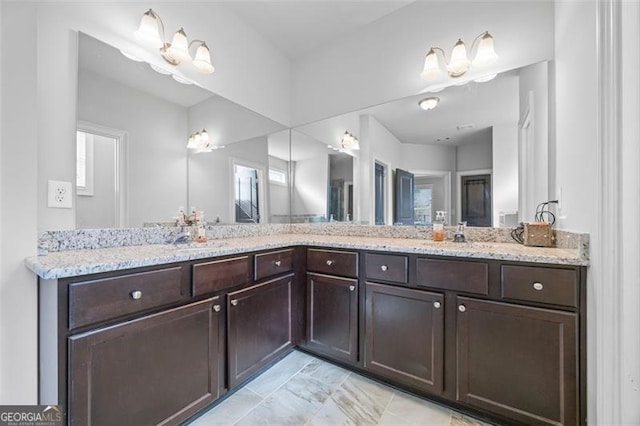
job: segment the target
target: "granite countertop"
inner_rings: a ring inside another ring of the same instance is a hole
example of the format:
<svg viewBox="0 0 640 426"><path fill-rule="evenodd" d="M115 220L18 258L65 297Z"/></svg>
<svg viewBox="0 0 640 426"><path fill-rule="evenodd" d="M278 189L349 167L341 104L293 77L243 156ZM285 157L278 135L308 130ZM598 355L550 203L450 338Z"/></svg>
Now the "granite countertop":
<svg viewBox="0 0 640 426"><path fill-rule="evenodd" d="M349 249L371 250L460 257L530 262L563 265L588 265L588 258L583 257L579 249L526 247L518 244L493 242L470 242L466 243L440 242L418 239L299 234L281 234L275 235L210 240L206 243L191 243L183 245L157 244L52 252L46 255L30 257L25 260L25 265L43 279L54 279L184 261L301 245Z"/></svg>

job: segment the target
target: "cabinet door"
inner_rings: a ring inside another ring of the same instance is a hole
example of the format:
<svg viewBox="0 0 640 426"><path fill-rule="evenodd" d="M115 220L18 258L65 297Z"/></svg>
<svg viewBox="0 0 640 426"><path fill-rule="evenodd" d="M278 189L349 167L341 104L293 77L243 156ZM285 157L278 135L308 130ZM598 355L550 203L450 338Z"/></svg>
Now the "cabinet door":
<svg viewBox="0 0 640 426"><path fill-rule="evenodd" d="M291 298L293 274L228 294L228 333L229 355L229 386L234 387L249 377L292 346Z"/></svg>
<svg viewBox="0 0 640 426"><path fill-rule="evenodd" d="M577 384L576 315L572 313L458 297L457 323L458 385L457 393L459 400L472 406L530 424L574 425L577 421Z"/></svg>
<svg viewBox="0 0 640 426"><path fill-rule="evenodd" d="M84 425L145 425L169 423L174 424L188 417L217 398L219 394L219 363L224 359L220 351L224 339L220 331L221 309L218 297L109 327L69 337L69 418L71 424Z"/></svg>
<svg viewBox="0 0 640 426"><path fill-rule="evenodd" d="M307 348L337 359L358 362L358 335L357 331L358 323L357 305L358 301L358 289L357 280L309 273L307 280Z"/></svg>
<svg viewBox="0 0 640 426"><path fill-rule="evenodd" d="M366 327L365 366L369 371L385 376L398 383L403 383L415 388L438 394L443 392L444 331L444 296L440 294L380 284L366 283Z"/></svg>

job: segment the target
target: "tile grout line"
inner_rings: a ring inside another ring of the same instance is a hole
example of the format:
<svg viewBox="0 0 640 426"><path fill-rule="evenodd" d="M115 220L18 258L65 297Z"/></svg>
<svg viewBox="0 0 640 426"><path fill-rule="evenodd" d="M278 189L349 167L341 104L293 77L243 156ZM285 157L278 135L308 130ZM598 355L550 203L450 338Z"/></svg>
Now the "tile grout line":
<svg viewBox="0 0 640 426"><path fill-rule="evenodd" d="M311 362L311 360L309 360L300 368L294 373L283 383L275 389L269 393L256 405L249 410L246 414L241 417L235 422L232 424L236 425L246 417L253 411L261 405L274 393L285 385ZM278 361L279 362L283 362L286 357ZM256 392L252 390L255 393L262 396ZM310 357L309 355L305 354L306 355Z"/></svg>

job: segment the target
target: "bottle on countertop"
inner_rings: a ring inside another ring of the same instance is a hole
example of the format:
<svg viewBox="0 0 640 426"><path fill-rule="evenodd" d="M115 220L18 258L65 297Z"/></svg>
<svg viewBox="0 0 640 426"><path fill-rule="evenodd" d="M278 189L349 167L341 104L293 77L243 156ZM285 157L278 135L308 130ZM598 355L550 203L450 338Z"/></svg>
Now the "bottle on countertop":
<svg viewBox="0 0 640 426"><path fill-rule="evenodd" d="M432 233L433 237L433 241L444 241L445 232L444 228L445 222L445 217L446 211L436 211L436 215L435 219L433 223L433 231Z"/></svg>

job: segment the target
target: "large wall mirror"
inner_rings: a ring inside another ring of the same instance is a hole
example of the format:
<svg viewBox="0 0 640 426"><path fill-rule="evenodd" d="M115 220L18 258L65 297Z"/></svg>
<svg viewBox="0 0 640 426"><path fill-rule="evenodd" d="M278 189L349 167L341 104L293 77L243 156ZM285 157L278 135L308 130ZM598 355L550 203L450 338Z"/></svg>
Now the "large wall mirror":
<svg viewBox="0 0 640 426"><path fill-rule="evenodd" d="M291 138L292 182L292 221L350 220L364 224L432 224L437 211L445 211L447 223L466 221L469 226L515 226L518 221L532 219L536 204L547 200L548 158L548 63L542 62L500 74L490 81L451 86L437 93L425 93L293 128ZM360 150L341 150L341 139L346 131L359 138ZM333 170L339 156L347 159L350 166L341 168L340 177L335 176ZM436 98L437 105L428 111L420 107L419 102L428 97Z"/></svg>
<svg viewBox="0 0 640 426"><path fill-rule="evenodd" d="M77 165L76 198L76 228L140 227L147 223L170 223L177 214L180 207L205 211L207 221L225 223L258 223L287 222L289 217L289 130L284 126L214 94L187 80L171 77L170 68L164 69L125 56L121 51L81 32L79 36ZM210 150L187 150L188 136L206 128L211 143Z"/></svg>

